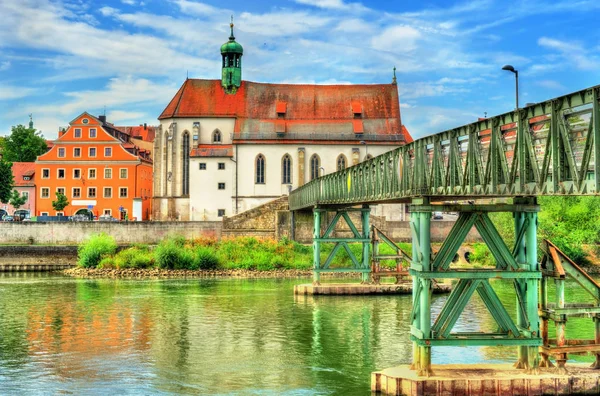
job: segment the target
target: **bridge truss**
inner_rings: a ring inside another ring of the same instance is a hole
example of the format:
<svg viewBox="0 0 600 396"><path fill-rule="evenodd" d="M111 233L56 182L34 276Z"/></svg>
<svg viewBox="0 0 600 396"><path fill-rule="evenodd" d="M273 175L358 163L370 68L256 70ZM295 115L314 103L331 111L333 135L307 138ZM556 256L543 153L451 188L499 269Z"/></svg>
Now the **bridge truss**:
<svg viewBox="0 0 600 396"><path fill-rule="evenodd" d="M412 197L427 196L434 201L499 197L554 195L600 195L600 172L596 165L600 160L600 85L490 118L423 138L341 171L320 177L293 191L289 198L290 210L296 210L322 205L345 205L394 202L410 202Z"/></svg>

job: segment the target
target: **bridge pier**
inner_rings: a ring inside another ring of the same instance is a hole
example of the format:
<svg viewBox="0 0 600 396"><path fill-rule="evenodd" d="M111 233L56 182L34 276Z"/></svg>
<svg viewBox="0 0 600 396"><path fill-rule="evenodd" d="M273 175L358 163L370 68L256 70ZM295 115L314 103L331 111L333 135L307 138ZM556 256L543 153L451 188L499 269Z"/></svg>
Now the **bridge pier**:
<svg viewBox="0 0 600 396"><path fill-rule="evenodd" d="M538 284L541 274L537 261L537 213L539 209L534 198L515 198L513 205L431 205L427 198L414 199L410 208L413 252L410 272L413 277L413 308L411 314L411 338L413 342L413 359L411 367L420 376L434 376L431 366L431 348L441 346L516 346L518 350L518 360L514 367L536 374L539 364L538 348L541 344L538 310ZM473 226L478 230L496 262L496 268L451 269L450 265L458 249ZM475 292L480 296L498 326L498 331L493 333L473 332L452 333L454 326ZM459 218L437 254L432 258L430 239L431 214L435 211L455 211L459 213ZM434 323L431 323L431 293L433 279L458 279L457 283ZM514 282L517 305L517 323L513 321L490 284L490 279L509 279ZM515 232L515 243L512 251L508 248L489 217L489 212L512 212L514 216Z"/></svg>
<svg viewBox="0 0 600 396"><path fill-rule="evenodd" d="M362 205L362 208L344 208L333 211L316 206L313 210L314 221L313 240L313 284L317 286L320 282L320 277L321 273L328 272L332 273L357 272L361 273L361 279L363 283L368 283L371 271L370 264L370 248L371 240L369 235L370 231L370 209L369 205ZM345 250L350 259L351 265L347 267L332 267L331 265L339 250ZM337 226L341 221L345 221L352 235L351 237L341 237L333 236ZM332 243L335 245L324 262L321 259L321 248L323 243ZM357 258L348 245L352 243L362 243L361 257ZM350 215L352 212L359 212L361 223L360 230L354 223ZM327 225L324 232L321 226L327 222L327 216L328 212L334 212L335 214L332 219Z"/></svg>

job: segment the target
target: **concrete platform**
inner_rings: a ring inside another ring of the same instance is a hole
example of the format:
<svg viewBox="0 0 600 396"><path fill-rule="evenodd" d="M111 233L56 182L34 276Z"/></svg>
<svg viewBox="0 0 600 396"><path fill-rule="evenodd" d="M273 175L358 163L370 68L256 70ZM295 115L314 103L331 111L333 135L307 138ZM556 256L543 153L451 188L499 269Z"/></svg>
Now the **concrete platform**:
<svg viewBox="0 0 600 396"><path fill-rule="evenodd" d="M393 284L389 283L379 284L370 284L348 283L344 284L334 283L327 283L319 285L307 284L295 285L294 290L294 295L373 295L412 294L412 283ZM433 293L449 293L451 290L451 285L447 284L435 284Z"/></svg>
<svg viewBox="0 0 600 396"><path fill-rule="evenodd" d="M372 392L385 395L406 395L410 396L423 395L524 395L532 396L537 395L596 395L600 394L600 371L589 368L590 363L582 364L568 364L568 374L555 374L555 368L540 368L540 375L532 375L524 374L523 370L514 369L511 364L431 365L434 375L428 378L420 377L406 365L395 367L372 373L371 386Z"/></svg>

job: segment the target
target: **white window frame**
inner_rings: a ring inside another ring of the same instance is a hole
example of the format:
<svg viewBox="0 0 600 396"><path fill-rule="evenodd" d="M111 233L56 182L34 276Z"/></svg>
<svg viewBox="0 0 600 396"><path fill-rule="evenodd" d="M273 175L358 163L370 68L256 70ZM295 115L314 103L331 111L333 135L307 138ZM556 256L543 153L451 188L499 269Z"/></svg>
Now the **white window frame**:
<svg viewBox="0 0 600 396"><path fill-rule="evenodd" d="M97 198L98 196L97 187L93 186L89 186L91 187L87 187L87 198ZM95 191L95 195L94 196L90 196L90 189L92 189L92 187Z"/></svg>
<svg viewBox="0 0 600 396"><path fill-rule="evenodd" d="M22 191L21 195L22 197L26 197L26 204L29 200L29 192L27 191Z"/></svg>
<svg viewBox="0 0 600 396"><path fill-rule="evenodd" d="M63 190L62 193L62 194L66 196L66 188L64 187L57 187L55 193L59 193L59 190Z"/></svg>
<svg viewBox="0 0 600 396"><path fill-rule="evenodd" d="M123 180L128 178L128 169L126 168L120 168L119 171L119 179L121 179ZM125 171L125 177L122 177L122 172Z"/></svg>
<svg viewBox="0 0 600 396"><path fill-rule="evenodd" d="M103 198L105 198L112 199L113 197L112 191L113 191L112 187L103 187ZM110 196L107 196L106 194L107 188L110 192Z"/></svg>
<svg viewBox="0 0 600 396"><path fill-rule="evenodd" d="M90 128L89 131L89 138L96 138L97 136L97 129L95 128Z"/></svg>
<svg viewBox="0 0 600 396"><path fill-rule="evenodd" d="M97 172L96 168L89 168L88 171L88 179L96 179L97 177ZM93 177L90 175L91 171L94 171L94 175Z"/></svg>
<svg viewBox="0 0 600 396"><path fill-rule="evenodd" d="M119 188L119 198L123 199L127 199L129 197L128 194L128 187L124 186L120 187ZM121 196L121 189L125 189L126 191L126 196Z"/></svg>
<svg viewBox="0 0 600 396"><path fill-rule="evenodd" d="M74 168L73 171L73 179L81 179L81 173L82 175L81 168ZM75 171L79 171L79 176L78 178L75 174Z"/></svg>
<svg viewBox="0 0 600 396"><path fill-rule="evenodd" d="M88 157L91 158L96 158L97 156L97 148L95 147L89 147L88 150ZM91 154L92 150L94 150L94 155Z"/></svg>
<svg viewBox="0 0 600 396"><path fill-rule="evenodd" d="M104 155L107 159L108 158L112 157L112 147L104 147ZM105 154L107 153L107 150L109 150L109 155Z"/></svg>
<svg viewBox="0 0 600 396"><path fill-rule="evenodd" d="M64 168L58 168L57 171L57 179L66 179L66 169ZM63 177L60 177L60 171L63 171Z"/></svg>
<svg viewBox="0 0 600 396"><path fill-rule="evenodd" d="M50 198L50 188L48 187L41 187L40 190L40 198L42 199L46 199ZM47 196L44 196L44 191L48 192L47 193Z"/></svg>
<svg viewBox="0 0 600 396"><path fill-rule="evenodd" d="M40 216L49 216L49 213L47 212L40 212Z"/></svg>
<svg viewBox="0 0 600 396"><path fill-rule="evenodd" d="M81 138L82 136L82 129L80 128L74 128L74 138Z"/></svg>
<svg viewBox="0 0 600 396"><path fill-rule="evenodd" d="M44 179L50 179L50 168L43 168L42 171L41 178ZM48 171L48 176L46 177L44 177L44 171Z"/></svg>
<svg viewBox="0 0 600 396"><path fill-rule="evenodd" d="M72 187L72 191L71 196L73 199L77 199L81 198L81 187ZM77 188L79 191L79 195L77 196L75 196L75 193L74 193Z"/></svg>
<svg viewBox="0 0 600 396"><path fill-rule="evenodd" d="M112 210L110 209L104 209L103 211L103 215L107 215L112 217Z"/></svg>
<svg viewBox="0 0 600 396"><path fill-rule="evenodd" d="M112 179L112 168L110 168L106 167L108 168L104 168L104 179ZM110 171L110 173L109 177L106 177L106 172L109 171Z"/></svg>
<svg viewBox="0 0 600 396"><path fill-rule="evenodd" d="M73 150L73 157L76 158L81 158L81 147L74 147ZM79 155L76 155L76 150L79 150Z"/></svg>
<svg viewBox="0 0 600 396"><path fill-rule="evenodd" d="M66 156L66 148L64 147L59 147L58 150L57 154L58 158L65 158ZM62 156L61 154L62 151Z"/></svg>

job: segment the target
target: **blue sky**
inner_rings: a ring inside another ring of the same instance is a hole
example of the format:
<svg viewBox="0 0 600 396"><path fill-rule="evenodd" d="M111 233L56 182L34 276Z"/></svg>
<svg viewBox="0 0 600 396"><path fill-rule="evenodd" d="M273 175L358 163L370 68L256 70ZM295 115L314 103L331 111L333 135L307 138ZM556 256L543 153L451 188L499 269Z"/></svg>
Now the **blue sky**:
<svg viewBox="0 0 600 396"><path fill-rule="evenodd" d="M228 39L230 15L234 14L236 39L244 46L243 78L250 81L331 84L392 82L392 68L396 66L403 122L416 138L470 122L479 117L501 113L514 109L514 75L500 69L505 64L513 64L520 72L521 104L544 100L600 83L600 0L515 1L485 0L461 1L376 1L316 0L254 1L136 0L0 0L0 134L8 134L12 125L28 123L28 113L33 113L35 125L50 139L56 138L58 126L63 126L83 111L101 115L105 108L109 121L121 125L158 124L157 118L189 73L190 78L220 79L220 45Z"/></svg>

